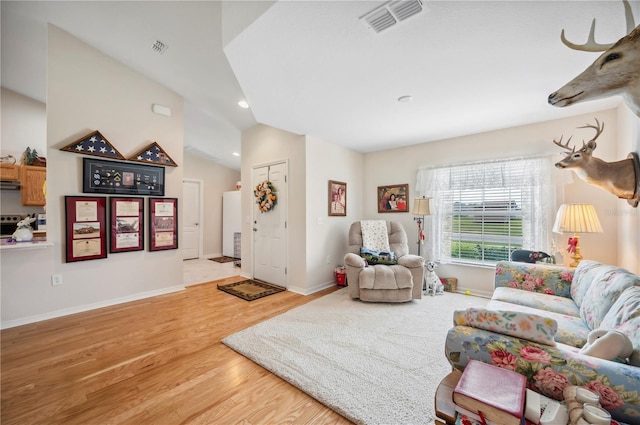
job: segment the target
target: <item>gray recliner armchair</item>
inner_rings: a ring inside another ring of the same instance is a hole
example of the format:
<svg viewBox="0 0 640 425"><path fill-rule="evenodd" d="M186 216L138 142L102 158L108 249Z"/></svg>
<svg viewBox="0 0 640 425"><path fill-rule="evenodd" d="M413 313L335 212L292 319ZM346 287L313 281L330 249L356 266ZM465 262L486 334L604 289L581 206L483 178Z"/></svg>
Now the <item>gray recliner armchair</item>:
<svg viewBox="0 0 640 425"><path fill-rule="evenodd" d="M396 222L386 221L390 251L394 252L398 263L394 265L369 265L360 255L360 250L363 246L363 240L360 220L352 224L349 231L349 245L348 252L344 258L346 269L348 289L351 298L358 298L363 301L376 302L405 302L415 299L421 299L425 260L420 256L409 254L408 239L405 231L401 224Z"/></svg>

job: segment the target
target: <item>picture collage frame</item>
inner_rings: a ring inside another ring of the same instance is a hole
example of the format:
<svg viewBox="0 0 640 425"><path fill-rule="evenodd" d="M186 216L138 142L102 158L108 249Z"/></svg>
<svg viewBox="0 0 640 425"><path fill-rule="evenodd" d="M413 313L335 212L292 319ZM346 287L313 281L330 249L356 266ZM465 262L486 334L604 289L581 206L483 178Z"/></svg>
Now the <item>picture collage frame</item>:
<svg viewBox="0 0 640 425"><path fill-rule="evenodd" d="M66 241L65 258L66 263L106 258L109 253L140 251L145 250L145 197L65 196L65 237ZM153 198L149 197L148 201L149 219L148 251L178 249L178 198Z"/></svg>

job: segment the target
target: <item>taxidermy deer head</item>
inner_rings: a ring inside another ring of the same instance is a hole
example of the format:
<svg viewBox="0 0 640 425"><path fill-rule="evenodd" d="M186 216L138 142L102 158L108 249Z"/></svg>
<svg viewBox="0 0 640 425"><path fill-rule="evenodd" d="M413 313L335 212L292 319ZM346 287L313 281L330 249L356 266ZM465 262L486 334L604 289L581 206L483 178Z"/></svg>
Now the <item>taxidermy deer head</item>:
<svg viewBox="0 0 640 425"><path fill-rule="evenodd" d="M575 147L569 148L571 137L567 140L566 144L562 144L562 136L558 142L554 138L553 143L568 151L564 159L554 165L559 169L571 169L582 179L588 183L610 192L620 198L629 200L636 199L635 204L630 202L633 206L637 206L637 194L638 178L633 158L628 158L624 160L615 162L606 162L591 155L597 146L596 141L604 129L604 123L600 124L596 118L596 125L588 125L578 128L593 128L596 132L594 137L586 143L583 141L583 147L576 152Z"/></svg>
<svg viewBox="0 0 640 425"><path fill-rule="evenodd" d="M636 28L630 5L627 0L623 0L628 34L614 44L597 44L594 39L595 25L595 18L592 23L587 43L583 45L577 45L569 42L565 37L563 28L561 35L562 42L570 48L575 50L591 52L604 52L599 58L579 75L557 91L549 95L548 100L549 104L559 107L564 107L574 103L616 95L622 95L627 105L640 117L640 25Z"/></svg>

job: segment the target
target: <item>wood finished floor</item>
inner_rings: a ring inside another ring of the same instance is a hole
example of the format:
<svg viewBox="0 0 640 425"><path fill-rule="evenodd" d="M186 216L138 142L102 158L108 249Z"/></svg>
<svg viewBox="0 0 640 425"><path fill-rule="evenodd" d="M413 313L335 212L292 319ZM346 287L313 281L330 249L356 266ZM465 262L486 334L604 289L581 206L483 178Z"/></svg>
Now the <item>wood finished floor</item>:
<svg viewBox="0 0 640 425"><path fill-rule="evenodd" d="M220 343L226 336L334 291L337 287L306 297L288 291L249 302L217 290L216 283L238 282L242 277L230 277L217 282L192 286L180 292L8 329L1 331L1 425L62 424L151 424L156 425L191 424L351 424L347 420L281 379Z"/></svg>

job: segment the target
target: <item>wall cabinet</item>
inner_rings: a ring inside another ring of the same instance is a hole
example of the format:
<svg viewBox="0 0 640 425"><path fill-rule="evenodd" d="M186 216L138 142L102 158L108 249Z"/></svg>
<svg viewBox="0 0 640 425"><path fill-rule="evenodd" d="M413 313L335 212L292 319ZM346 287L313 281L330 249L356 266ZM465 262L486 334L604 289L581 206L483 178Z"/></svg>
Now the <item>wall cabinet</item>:
<svg viewBox="0 0 640 425"><path fill-rule="evenodd" d="M46 180L46 167L30 166L25 165L21 167L21 192L22 204L26 206L44 206L46 201L43 190L43 186Z"/></svg>
<svg viewBox="0 0 640 425"><path fill-rule="evenodd" d="M20 181L20 165L4 163L0 163L0 180L7 181Z"/></svg>

